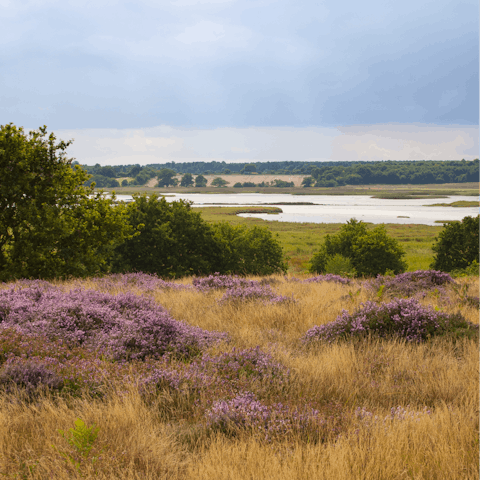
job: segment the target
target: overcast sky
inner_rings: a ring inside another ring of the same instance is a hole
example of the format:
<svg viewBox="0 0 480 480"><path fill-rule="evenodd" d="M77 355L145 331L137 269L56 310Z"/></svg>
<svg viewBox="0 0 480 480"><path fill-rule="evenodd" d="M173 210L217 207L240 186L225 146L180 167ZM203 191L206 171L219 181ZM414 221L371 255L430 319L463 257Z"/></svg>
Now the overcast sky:
<svg viewBox="0 0 480 480"><path fill-rule="evenodd" d="M268 0L60 0L0 0L0 124L12 122L29 130L45 124L63 139L76 138L69 151L81 163L121 164L218 160L223 161L437 159L478 158L479 140L479 6L477 0L334 1Z"/></svg>

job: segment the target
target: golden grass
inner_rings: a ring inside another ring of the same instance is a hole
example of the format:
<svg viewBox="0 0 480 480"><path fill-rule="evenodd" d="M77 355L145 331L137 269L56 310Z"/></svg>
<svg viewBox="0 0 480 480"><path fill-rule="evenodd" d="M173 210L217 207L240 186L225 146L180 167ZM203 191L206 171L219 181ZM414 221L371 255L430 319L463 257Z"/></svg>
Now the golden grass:
<svg viewBox="0 0 480 480"><path fill-rule="evenodd" d="M366 300L375 298L376 293L362 288L360 282L345 286L330 283L310 284L287 282L280 276L272 276L272 287L282 295L293 295L297 302L283 305L218 305L222 292L204 294L191 290L182 291L168 290L149 293L178 319L203 328L229 332L232 343L213 347L212 352L259 345L291 370L291 378L283 394L298 405L313 401L318 405L340 405L347 417L340 437L321 443L309 443L295 435L268 443L246 433L235 438L212 434L190 423L179 413L190 400L180 394L176 397L166 392L150 404L142 399L134 387L111 386L111 393L104 398L60 398L44 395L32 403L10 395L0 396L0 478L51 479L99 478L104 479L226 479L237 480L286 479L479 479L478 432L479 374L478 343L472 340L435 339L425 344L411 344L398 340L371 339L327 345L313 349L302 348L298 339L312 326L333 321L343 308L352 311ZM96 424L100 429L96 448L100 457L94 465L84 461L78 471L57 452L73 453L59 431L71 428L76 418L81 418L88 425ZM442 306L435 295L429 295L422 301L450 312L460 311L470 322L479 323L478 309L460 305L458 293L449 288L448 295L455 302L449 307ZM406 408L415 415L402 421L389 418L390 410L399 406ZM479 295L479 278L470 277L456 281L466 284L470 295ZM66 289L73 287L97 288L93 281L57 282ZM362 420L353 414L358 407L368 410L377 420ZM428 408L431 414L421 413Z"/></svg>

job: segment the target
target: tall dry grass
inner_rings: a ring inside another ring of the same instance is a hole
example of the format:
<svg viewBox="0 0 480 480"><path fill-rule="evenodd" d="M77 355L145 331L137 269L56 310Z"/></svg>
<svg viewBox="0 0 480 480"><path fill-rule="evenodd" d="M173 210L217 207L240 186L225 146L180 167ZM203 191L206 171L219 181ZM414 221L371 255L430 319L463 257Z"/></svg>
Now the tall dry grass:
<svg viewBox="0 0 480 480"><path fill-rule="evenodd" d="M479 444L478 440L479 372L478 343L473 340L434 339L424 344L410 344L400 340L369 339L332 344L305 350L299 340L310 327L335 320L343 308L351 311L377 294L362 287L360 282L347 286L329 283L307 284L286 281L274 275L269 281L280 294L294 297L297 302L280 305L247 304L243 305L217 304L222 292L202 293L191 290L166 290L147 293L169 310L174 318L208 329L229 332L233 342L212 348L212 353L258 345L290 369L291 377L282 394L291 402L301 405L309 402L341 409L344 418L341 433L321 443L309 442L296 434L267 443L245 431L234 438L210 432L202 426L193 424L182 416L190 399L164 391L154 401L146 402L134 386L112 385L106 398L41 396L33 402L22 398L21 393L0 396L0 478L51 479L97 478L104 479L276 479L479 479ZM94 463L83 462L78 470L60 452L68 455L72 449L58 431L71 429L76 418L99 428L97 444L98 460ZM446 306L438 296L428 295L423 301L449 312L460 311L469 321L479 324L478 309L455 301ZM94 282L87 280L57 283L63 287L99 288ZM478 295L478 277L457 280L466 284L470 295ZM391 410L400 406L407 412L403 418L392 417ZM447 295L454 301L459 293L450 288Z"/></svg>

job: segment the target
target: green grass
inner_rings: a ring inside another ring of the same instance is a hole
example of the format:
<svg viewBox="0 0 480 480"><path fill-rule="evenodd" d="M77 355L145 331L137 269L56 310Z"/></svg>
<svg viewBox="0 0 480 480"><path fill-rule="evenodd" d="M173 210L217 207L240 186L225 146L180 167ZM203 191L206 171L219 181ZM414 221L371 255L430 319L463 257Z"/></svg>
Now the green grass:
<svg viewBox="0 0 480 480"><path fill-rule="evenodd" d="M244 224L251 226L255 225L266 226L272 233L277 234L286 256L292 273L305 272L308 268L308 264L311 258L318 249L327 234L334 234L338 232L343 224L328 224L281 222L271 222L256 218L246 218L235 216L236 207L202 207L194 210L200 212L203 218L208 222L226 221L233 225ZM441 226L386 224L387 233L398 241L406 252L406 259L409 271L428 268L433 259L432 247L435 237L442 230Z"/></svg>
<svg viewBox="0 0 480 480"><path fill-rule="evenodd" d="M423 205L426 206L434 206L439 207L437 206L446 207L461 207L459 208L466 207L478 207L480 206L480 202L478 201L455 201L457 202L447 203L442 203L427 205Z"/></svg>

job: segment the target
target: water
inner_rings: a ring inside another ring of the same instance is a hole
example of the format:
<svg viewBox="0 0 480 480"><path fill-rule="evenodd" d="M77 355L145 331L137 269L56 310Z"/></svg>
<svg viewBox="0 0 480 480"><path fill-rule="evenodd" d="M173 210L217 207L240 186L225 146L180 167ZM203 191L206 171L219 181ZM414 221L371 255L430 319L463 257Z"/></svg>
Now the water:
<svg viewBox="0 0 480 480"><path fill-rule="evenodd" d="M370 196L355 196L313 195L303 196L284 194L266 194L250 193L228 194L172 194L165 199L171 201L182 199L191 201L194 207L213 205L218 206L250 206L269 203L282 209L283 213L274 215L270 214L239 214L243 217L255 217L270 221L321 223L344 223L351 218L377 224L382 223L411 224L439 225L438 221L451 220L461 220L466 216L475 216L479 214L478 207L465 208L445 207L432 207L424 206L439 203L451 203L457 201L467 201L478 200L478 197L468 196L451 196L447 198L433 199L377 199ZM286 202L309 202L315 205L280 205ZM118 200L130 201L133 197L125 195L117 195Z"/></svg>

